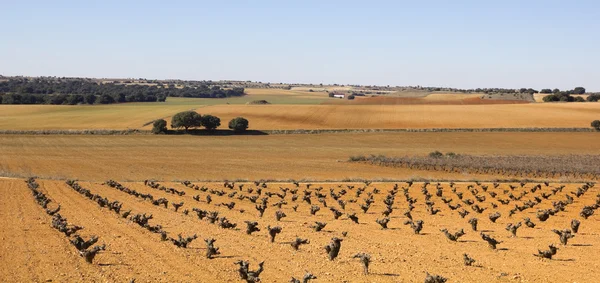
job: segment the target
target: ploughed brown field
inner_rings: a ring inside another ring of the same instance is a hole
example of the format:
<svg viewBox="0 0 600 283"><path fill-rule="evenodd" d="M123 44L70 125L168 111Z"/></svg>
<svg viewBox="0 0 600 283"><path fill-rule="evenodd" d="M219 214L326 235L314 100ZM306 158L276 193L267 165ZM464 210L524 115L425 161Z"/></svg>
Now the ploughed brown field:
<svg viewBox="0 0 600 283"><path fill-rule="evenodd" d="M177 182L159 182L154 189L141 182L120 182L123 186L140 194L151 194L154 199L166 198L170 203L165 207L98 182L78 182L81 186L100 197L91 199L73 189L63 181L37 180L38 190L52 200L46 207L51 211L60 205L59 213L69 224L83 226L77 233L87 240L92 235L100 237L96 245L106 244L106 250L98 253L91 264L85 261L66 236L51 227L52 218L35 200L24 179L2 179L0 183L0 219L4 229L0 229L0 278L6 282L128 282L133 279L137 282L241 282L235 262L241 260L249 261L251 270L257 270L259 262L264 261L264 271L260 275L261 282L288 282L292 276L300 279L308 271L318 278L314 282L423 282L427 272L443 276L454 282L598 282L600 263L599 217L596 213L586 219L580 215L583 207L596 204L599 191L597 185L583 190L583 183L503 183L497 184L468 182L432 184L414 183L313 183L309 188L307 183L265 183L236 183L224 188L224 182L210 183L193 182L187 186ZM238 226L226 229L199 218L193 208L216 212ZM552 229L569 229L572 218L581 221L579 231L564 246ZM416 200L410 216L425 223L418 235L404 222L409 220L404 213L409 205L408 199ZM386 230L375 221L383 218L384 200L392 191L395 195ZM329 260L324 248L334 236L342 239L339 255L333 261ZM536 215L538 210L553 209L553 201L567 204L543 222ZM364 275L361 263L352 257L360 251L371 255L369 275ZM214 238L220 253L212 259L205 258L206 248L204 239ZM534 256L540 250L546 250L551 243L560 248L551 260ZM178 236L198 236L185 248L176 247L170 239ZM119 213L98 205L100 198L123 203ZM260 217L251 198L267 198L268 204L264 216ZM145 228L132 221L130 216L144 213L153 215ZM445 238L441 228L453 233L463 229L465 234L455 242ZM484 233L502 242L492 250L479 234ZM271 244L266 227L280 226L282 230ZM245 221L257 221L260 231L247 235ZM310 240L296 251L289 243L297 237ZM311 192L311 203L321 208L313 216L310 212L311 206L303 198L306 192ZM514 236L504 228L509 224L523 223ZM166 233L168 239L162 242L160 233L150 232L148 227L157 227ZM472 266L465 266L462 259L465 253L477 261ZM316 220L327 225L318 233L310 227ZM430 198L437 213L433 216L427 209L426 198ZM478 231L473 231L467 220L478 217ZM374 202L365 213L361 207L371 195ZM485 210L479 214L466 200L470 200ZM344 214L336 220L329 208L335 208ZM288 215L277 222L274 214L279 210ZM536 227L530 228L524 225L524 217L529 217ZM488 216L497 211L501 216L494 224ZM359 224L350 221L347 215L355 213ZM458 212L464 210L470 213L463 219ZM184 204L176 211L172 204L180 202ZM344 210L333 195L346 203ZM213 198L210 204L205 201L208 194ZM223 204L236 203L230 210ZM531 208L524 207L525 203L535 203ZM126 211L132 211L128 217L122 217ZM462 208L450 208L460 204Z"/></svg>
<svg viewBox="0 0 600 283"><path fill-rule="evenodd" d="M107 136L82 135L78 136L44 135L0 135L0 172L5 176L37 176L43 178L72 178L101 181L108 177L118 180L141 180L154 178L160 180L229 180L242 179L251 180L266 179L284 180L293 179L323 180L366 179L383 179L402 180L416 178L458 180L489 180L510 178L506 176L488 176L476 174L463 174L391 168L347 162L349 157L356 155L382 154L388 156L424 156L435 150L460 154L485 155L535 155L600 154L598 144L598 134L593 132L569 133L527 132L487 133L442 132L438 133L359 133L246 136L160 136L153 135Z"/></svg>

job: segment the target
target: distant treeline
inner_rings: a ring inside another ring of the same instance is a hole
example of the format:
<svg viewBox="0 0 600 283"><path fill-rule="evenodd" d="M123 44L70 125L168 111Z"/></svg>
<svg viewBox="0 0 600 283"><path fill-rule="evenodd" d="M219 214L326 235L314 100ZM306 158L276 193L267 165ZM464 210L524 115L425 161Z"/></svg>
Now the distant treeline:
<svg viewBox="0 0 600 283"><path fill-rule="evenodd" d="M164 102L167 97L223 98L244 95L244 88L224 89L218 86L200 85L196 87L187 87L177 88L173 85L146 85L134 84L130 85L111 83L98 83L89 79L74 79L40 78L31 79L27 78L12 78L5 81L0 81L0 103L5 104L67 104L71 105L80 104L105 104L131 102Z"/></svg>

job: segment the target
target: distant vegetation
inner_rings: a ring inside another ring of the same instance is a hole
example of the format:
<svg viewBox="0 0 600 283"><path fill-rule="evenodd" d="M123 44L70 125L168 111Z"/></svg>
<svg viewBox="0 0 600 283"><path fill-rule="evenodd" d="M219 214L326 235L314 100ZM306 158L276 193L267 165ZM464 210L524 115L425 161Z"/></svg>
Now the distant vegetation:
<svg viewBox="0 0 600 283"><path fill-rule="evenodd" d="M591 128L592 126L595 130L600 131L600 120L595 120L591 122Z"/></svg>
<svg viewBox="0 0 600 283"><path fill-rule="evenodd" d="M581 87L577 87L573 90L561 91L558 89L551 90L549 89L543 89L540 93L550 94L543 98L544 103L545 102L585 102L586 100L581 97L575 97L571 95L581 95L586 93L585 88ZM595 101L598 101L597 97ZM591 99L587 101L592 101Z"/></svg>
<svg viewBox="0 0 600 283"><path fill-rule="evenodd" d="M271 104L268 101L264 100L252 100L254 101L247 102L247 104L256 105L262 105Z"/></svg>
<svg viewBox="0 0 600 283"><path fill-rule="evenodd" d="M439 151L435 151L426 156L387 157L382 155L358 156L349 157L349 162L366 162L375 165L406 168L420 170L442 171L452 173L464 173L487 174L522 177L572 177L585 179L592 178L596 179L600 174L600 155L568 155L546 156L521 155L503 156L481 156L450 153L444 154Z"/></svg>
<svg viewBox="0 0 600 283"><path fill-rule="evenodd" d="M209 132L215 131L221 124L220 118L212 115L201 115L194 111L183 111L174 115L171 120L171 128L176 129L184 128L186 133L192 128L204 127ZM229 128L237 133L245 132L248 128L248 120L242 117L233 118L229 123ZM170 132L167 128L167 122L163 119L158 119L153 122L153 127L151 131L154 134L171 134L177 132Z"/></svg>
<svg viewBox="0 0 600 283"><path fill-rule="evenodd" d="M65 104L69 105L84 104L106 104L130 102L163 102L168 97L224 98L244 95L244 88L225 89L215 85L201 84L191 87L185 86L178 88L173 84L124 84L111 82L107 83L98 82L90 79L68 78L12 78L0 82L0 104Z"/></svg>

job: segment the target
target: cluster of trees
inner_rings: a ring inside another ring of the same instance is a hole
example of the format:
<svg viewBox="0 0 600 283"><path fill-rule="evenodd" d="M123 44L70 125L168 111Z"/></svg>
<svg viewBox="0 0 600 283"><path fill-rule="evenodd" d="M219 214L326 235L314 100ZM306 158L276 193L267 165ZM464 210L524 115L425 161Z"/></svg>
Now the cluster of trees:
<svg viewBox="0 0 600 283"><path fill-rule="evenodd" d="M171 120L171 128L178 129L184 128L186 132L191 128L203 127L209 131L213 131L221 125L221 119L212 115L201 115L194 111L183 111L185 112L180 112L174 115ZM238 133L245 132L248 128L249 124L248 120L242 117L236 117L230 121L228 125L231 130ZM153 122L153 126L152 133L157 134L163 134L168 133L167 122L163 119L158 119Z"/></svg>
<svg viewBox="0 0 600 283"><path fill-rule="evenodd" d="M543 98L543 102L559 102L557 101L566 102L584 102L587 100L581 97L575 97L571 95L578 95L585 94L586 92L585 88L581 87L577 87L572 90L561 91L558 89L551 90L549 89L542 89L539 93L550 94ZM591 99L587 101L592 101Z"/></svg>
<svg viewBox="0 0 600 283"><path fill-rule="evenodd" d="M131 102L164 102L167 97L221 98L244 95L244 88L223 89L219 86L211 86L207 84L202 84L195 87L188 87L176 88L173 84L141 85L137 84L129 85L114 83L98 83L89 79L30 78L12 78L5 81L0 81L0 103L5 104L105 104Z"/></svg>

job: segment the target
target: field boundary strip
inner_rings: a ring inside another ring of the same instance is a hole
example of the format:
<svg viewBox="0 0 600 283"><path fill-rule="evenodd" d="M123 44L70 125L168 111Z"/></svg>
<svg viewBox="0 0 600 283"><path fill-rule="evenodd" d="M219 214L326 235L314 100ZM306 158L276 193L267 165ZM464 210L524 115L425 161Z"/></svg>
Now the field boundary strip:
<svg viewBox="0 0 600 283"><path fill-rule="evenodd" d="M234 134L237 135L278 135L301 134L323 134L346 133L415 133L431 132L433 133L446 132L596 132L596 130L589 128L401 128L397 129L312 129L308 130L302 129L276 130L252 130L245 134ZM0 135L152 135L151 130L128 129L122 130L100 129L86 129L82 130L0 130ZM219 132L208 133L200 130L192 133L189 135L219 136L234 135L233 132L225 130ZM176 133L170 135L183 135L184 133Z"/></svg>

